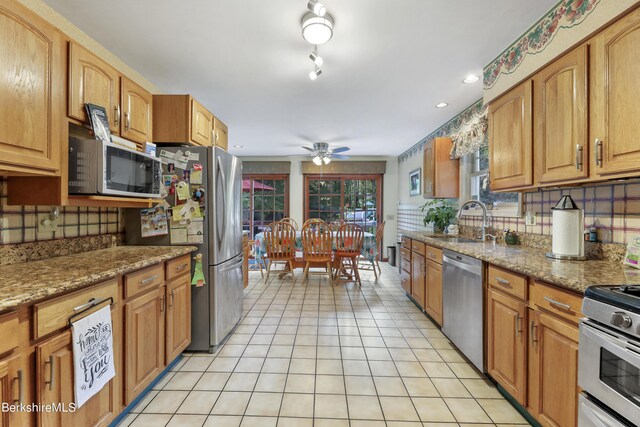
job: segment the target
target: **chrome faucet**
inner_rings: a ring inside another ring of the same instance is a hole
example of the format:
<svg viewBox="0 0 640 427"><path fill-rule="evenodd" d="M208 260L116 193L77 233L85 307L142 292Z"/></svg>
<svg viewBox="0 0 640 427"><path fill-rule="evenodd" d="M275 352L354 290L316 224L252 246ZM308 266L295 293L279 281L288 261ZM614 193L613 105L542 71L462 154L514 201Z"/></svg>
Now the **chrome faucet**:
<svg viewBox="0 0 640 427"><path fill-rule="evenodd" d="M487 210L486 205L482 202L478 200L468 200L461 205L459 209L457 217L458 221L460 221L462 214L463 210L466 206L470 206L475 204L479 205L482 209L483 213L482 222L482 233L481 240L484 242L486 238L487 216Z"/></svg>

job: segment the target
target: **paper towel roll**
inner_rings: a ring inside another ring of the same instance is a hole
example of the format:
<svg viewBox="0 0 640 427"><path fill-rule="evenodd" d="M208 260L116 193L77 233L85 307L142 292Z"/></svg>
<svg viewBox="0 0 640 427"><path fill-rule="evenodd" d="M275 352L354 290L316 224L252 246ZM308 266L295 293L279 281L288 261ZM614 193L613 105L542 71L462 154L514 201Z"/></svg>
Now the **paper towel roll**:
<svg viewBox="0 0 640 427"><path fill-rule="evenodd" d="M552 252L557 255L574 256L584 256L584 240L583 236L584 230L584 212L580 209L572 210L554 210L552 217Z"/></svg>

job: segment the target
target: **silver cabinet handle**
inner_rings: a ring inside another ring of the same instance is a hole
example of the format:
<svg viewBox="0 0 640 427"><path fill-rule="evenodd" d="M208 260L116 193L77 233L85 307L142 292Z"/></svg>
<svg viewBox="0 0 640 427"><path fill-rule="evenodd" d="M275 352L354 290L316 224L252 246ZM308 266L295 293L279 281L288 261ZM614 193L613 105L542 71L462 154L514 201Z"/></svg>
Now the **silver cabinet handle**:
<svg viewBox="0 0 640 427"><path fill-rule="evenodd" d="M24 389L23 382L23 373L22 369L17 370L17 375L15 379L18 383L18 399L17 399L12 402L19 404L20 406L23 402Z"/></svg>
<svg viewBox="0 0 640 427"><path fill-rule="evenodd" d="M537 327L535 323L535 321L531 321L530 330L531 337L531 341L533 345L538 342L537 335L536 331Z"/></svg>
<svg viewBox="0 0 640 427"><path fill-rule="evenodd" d="M169 308L172 308L174 305L174 290L172 290L170 294L171 298L171 299L170 303Z"/></svg>
<svg viewBox="0 0 640 427"><path fill-rule="evenodd" d="M186 267L187 269L188 263L187 265L186 263L176 267L176 268L177 271L181 271L185 269Z"/></svg>
<svg viewBox="0 0 640 427"><path fill-rule="evenodd" d="M575 162L575 166L577 170L582 170L583 164L583 149L582 145L578 144L576 146L575 153L576 157Z"/></svg>
<svg viewBox="0 0 640 427"><path fill-rule="evenodd" d="M114 106L114 124L116 127L119 126L120 120L120 107L121 106L118 105Z"/></svg>
<svg viewBox="0 0 640 427"><path fill-rule="evenodd" d="M129 113L125 113L125 130L128 131L130 127L130 115Z"/></svg>
<svg viewBox="0 0 640 427"><path fill-rule="evenodd" d="M595 162L596 166L602 167L603 163L603 159L602 152L603 145L602 140L601 140L597 138L595 139L594 152Z"/></svg>
<svg viewBox="0 0 640 427"><path fill-rule="evenodd" d="M81 311L88 307L93 306L95 306L102 303L103 302L108 300L110 298L101 298L97 299L93 298L90 298L88 302L79 306L74 307L73 310L75 312Z"/></svg>
<svg viewBox="0 0 640 427"><path fill-rule="evenodd" d="M140 284L144 285L158 278L158 275L154 275L140 281Z"/></svg>
<svg viewBox="0 0 640 427"><path fill-rule="evenodd" d="M48 359L45 363L45 365L49 364L49 370L50 380L44 382L49 385L49 390L53 390L54 384L55 383L54 378L55 372L54 361L54 355L50 355Z"/></svg>
<svg viewBox="0 0 640 427"><path fill-rule="evenodd" d="M546 296L542 297L548 302L553 305L561 308L566 310L570 310L571 308L572 307L568 304L562 303L555 300Z"/></svg>
<svg viewBox="0 0 640 427"><path fill-rule="evenodd" d="M511 287L510 281L507 280L499 277L496 277L495 279L497 283L502 285L506 287Z"/></svg>
<svg viewBox="0 0 640 427"><path fill-rule="evenodd" d="M522 331L520 324L521 322L520 323L521 318L519 313L517 313L515 321L515 331L516 337L520 336L520 335Z"/></svg>

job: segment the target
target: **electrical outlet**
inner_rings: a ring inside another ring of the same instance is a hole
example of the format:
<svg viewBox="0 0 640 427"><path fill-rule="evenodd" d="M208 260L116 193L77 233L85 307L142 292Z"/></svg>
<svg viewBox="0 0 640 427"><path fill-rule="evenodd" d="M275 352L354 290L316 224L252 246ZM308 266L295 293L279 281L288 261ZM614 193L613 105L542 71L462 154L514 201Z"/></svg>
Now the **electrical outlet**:
<svg viewBox="0 0 640 427"><path fill-rule="evenodd" d="M525 225L527 226L531 226L536 225L536 212L527 211L525 215Z"/></svg>
<svg viewBox="0 0 640 427"><path fill-rule="evenodd" d="M57 231L58 223L58 218L54 219L55 220L50 219L50 213L43 213L38 215L37 219L38 221L38 232L53 232Z"/></svg>

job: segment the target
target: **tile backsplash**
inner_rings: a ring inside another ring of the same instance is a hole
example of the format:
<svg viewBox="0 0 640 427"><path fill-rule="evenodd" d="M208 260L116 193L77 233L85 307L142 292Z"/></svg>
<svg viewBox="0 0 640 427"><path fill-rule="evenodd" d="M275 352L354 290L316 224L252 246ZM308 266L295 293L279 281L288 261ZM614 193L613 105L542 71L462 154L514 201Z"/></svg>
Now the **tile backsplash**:
<svg viewBox="0 0 640 427"><path fill-rule="evenodd" d="M596 227L598 235L598 241L605 243L626 243L629 237L633 235L640 235L640 181L604 183L578 187L552 189L524 194L523 205L523 216L519 218L507 217L490 217L489 222L490 228L500 230L508 228L517 232L550 236L552 232L552 208L563 195L570 195L585 214L585 227ZM398 232L407 231L426 231L430 229L423 226L422 221L423 215L417 207L405 206L398 206ZM463 217L460 225L479 227L481 223L481 217ZM532 226L525 225L524 212L531 211L536 213L536 224Z"/></svg>
<svg viewBox="0 0 640 427"><path fill-rule="evenodd" d="M123 229L120 210L115 208L60 207L57 231L53 232L39 232L37 218L38 214L48 213L52 208L48 206L11 206L7 204L7 183L5 179L0 178L0 245L35 242L56 239L61 239L122 233Z"/></svg>

